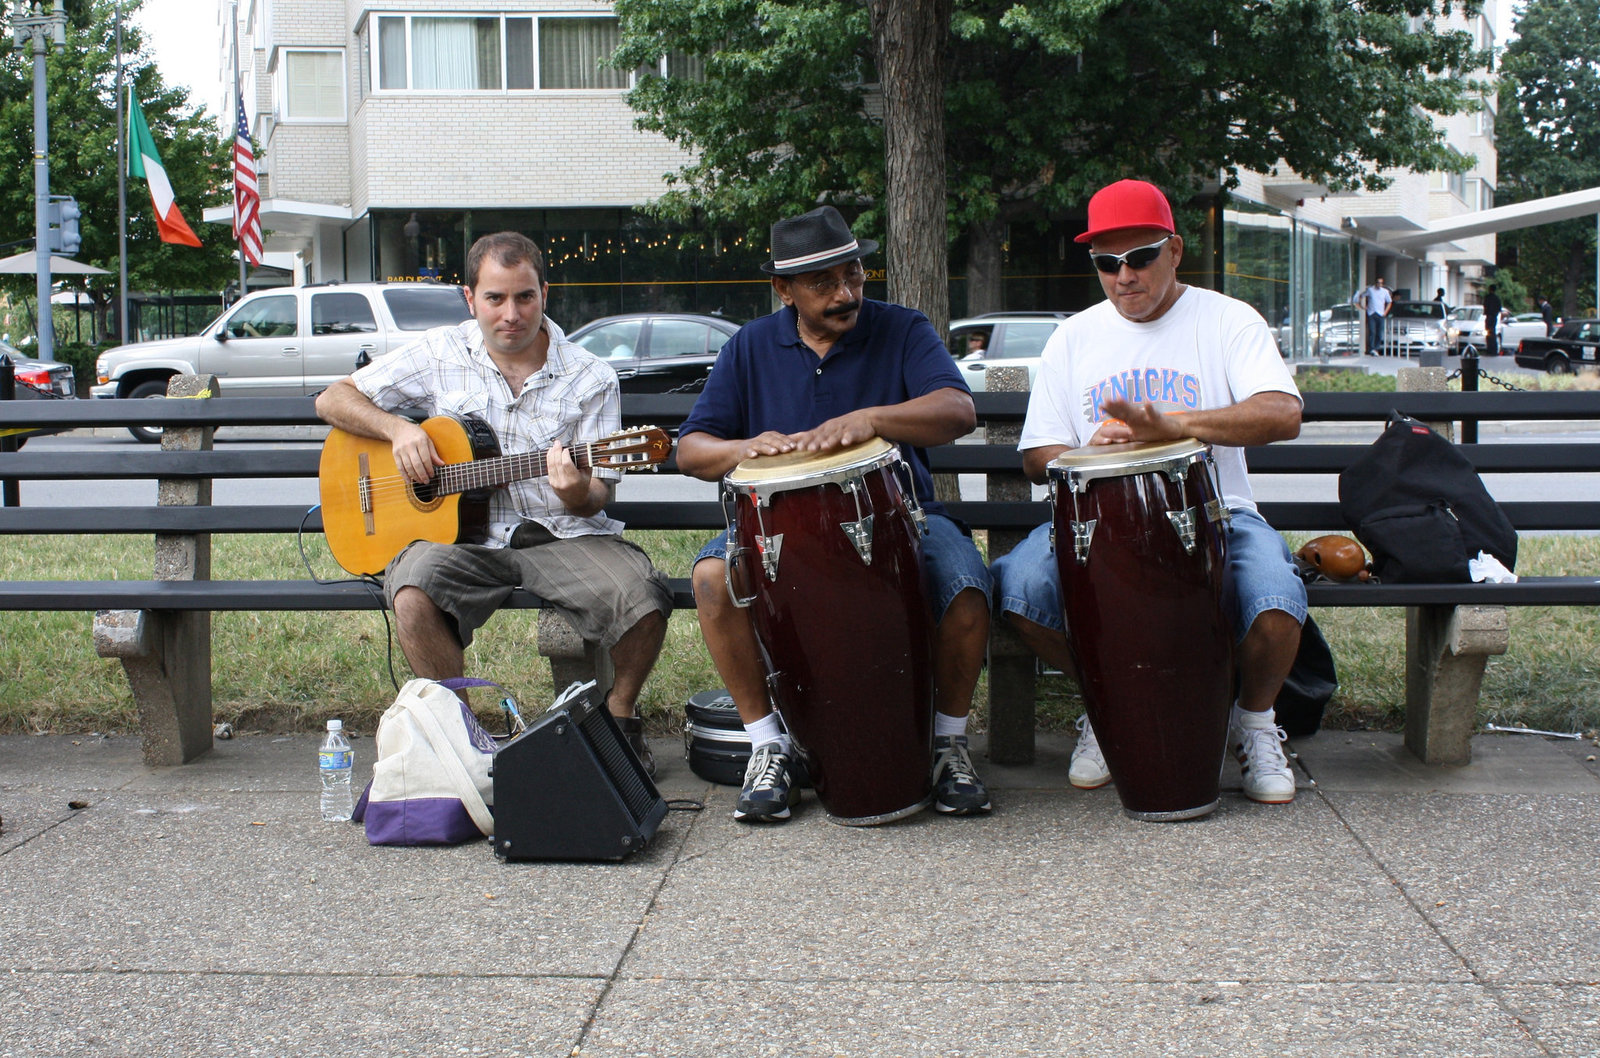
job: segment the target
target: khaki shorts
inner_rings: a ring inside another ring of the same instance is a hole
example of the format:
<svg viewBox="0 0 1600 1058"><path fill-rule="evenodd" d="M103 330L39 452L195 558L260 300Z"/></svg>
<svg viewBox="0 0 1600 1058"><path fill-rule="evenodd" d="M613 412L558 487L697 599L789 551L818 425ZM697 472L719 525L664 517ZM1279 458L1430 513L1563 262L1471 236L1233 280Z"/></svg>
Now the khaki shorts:
<svg viewBox="0 0 1600 1058"><path fill-rule="evenodd" d="M390 608L400 588L414 585L454 619L461 646L469 646L475 633L519 585L554 606L584 638L608 649L650 612L671 615L672 597L669 582L637 545L613 535L589 535L520 548L496 548L467 544L412 543L393 559L385 573L385 592Z"/></svg>

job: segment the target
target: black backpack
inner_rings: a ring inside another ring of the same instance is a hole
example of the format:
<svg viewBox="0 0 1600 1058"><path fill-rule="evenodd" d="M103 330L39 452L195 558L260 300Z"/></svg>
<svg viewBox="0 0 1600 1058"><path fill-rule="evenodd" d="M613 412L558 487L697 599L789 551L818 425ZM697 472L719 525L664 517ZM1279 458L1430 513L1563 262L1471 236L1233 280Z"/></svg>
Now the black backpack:
<svg viewBox="0 0 1600 1058"><path fill-rule="evenodd" d="M1517 533L1485 488L1470 461L1453 444L1417 420L1397 414L1366 453L1339 474L1339 506L1347 525L1372 555L1374 572L1381 581L1393 583L1469 582L1468 560L1484 550L1495 557L1508 569L1514 569L1517 550Z"/></svg>

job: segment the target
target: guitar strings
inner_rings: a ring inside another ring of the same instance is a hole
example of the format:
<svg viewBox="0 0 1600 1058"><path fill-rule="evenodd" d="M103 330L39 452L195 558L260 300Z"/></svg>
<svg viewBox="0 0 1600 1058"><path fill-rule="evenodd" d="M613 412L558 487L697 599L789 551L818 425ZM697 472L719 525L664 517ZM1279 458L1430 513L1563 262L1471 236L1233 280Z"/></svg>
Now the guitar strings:
<svg viewBox="0 0 1600 1058"><path fill-rule="evenodd" d="M414 488L422 487L440 495L456 494L478 488L492 487L531 477L548 476L547 452L537 452L498 457L464 463L451 464L437 468L433 479L426 483L414 483L401 474L375 476L367 479L366 495L375 499L385 499L394 494L404 495ZM592 455L593 442L574 447L574 462L580 470L593 468ZM510 476L501 476L508 470Z"/></svg>

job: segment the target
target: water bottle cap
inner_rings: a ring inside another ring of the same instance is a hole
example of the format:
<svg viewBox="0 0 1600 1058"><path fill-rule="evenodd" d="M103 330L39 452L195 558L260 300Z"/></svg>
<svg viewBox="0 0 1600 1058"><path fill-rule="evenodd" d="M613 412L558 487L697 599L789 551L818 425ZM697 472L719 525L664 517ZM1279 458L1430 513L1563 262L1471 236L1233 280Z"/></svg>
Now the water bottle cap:
<svg viewBox="0 0 1600 1058"><path fill-rule="evenodd" d="M342 720L337 719L327 720L326 729L329 731L342 731Z"/></svg>

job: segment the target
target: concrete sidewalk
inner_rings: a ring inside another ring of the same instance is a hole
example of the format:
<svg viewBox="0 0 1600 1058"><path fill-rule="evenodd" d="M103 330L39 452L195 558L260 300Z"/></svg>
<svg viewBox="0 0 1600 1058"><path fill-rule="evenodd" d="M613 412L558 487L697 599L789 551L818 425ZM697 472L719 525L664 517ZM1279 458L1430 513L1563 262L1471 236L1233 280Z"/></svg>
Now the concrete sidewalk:
<svg viewBox="0 0 1600 1058"><path fill-rule="evenodd" d="M833 826L810 795L790 825L751 829L730 820L733 790L697 781L674 745L657 744L665 796L704 798L705 812L671 812L648 849L619 865L501 864L484 843L448 849L371 848L358 828L317 819L316 736L237 738L185 768L146 770L135 738L0 737L0 1055L662 1055L666 1056L961 1055L1594 1055L1600 1052L1600 775L1593 745L1514 735L1479 735L1468 768L1424 769L1388 734L1325 732L1297 744L1303 789L1290 807L1244 802L1231 767L1221 810L1201 822L1156 825L1125 819L1113 789L1079 793L1065 784L1070 741L1044 737L1036 767L979 766L995 791L995 814L982 820L920 816L875 830ZM370 769L372 740L359 739L358 777Z"/></svg>

